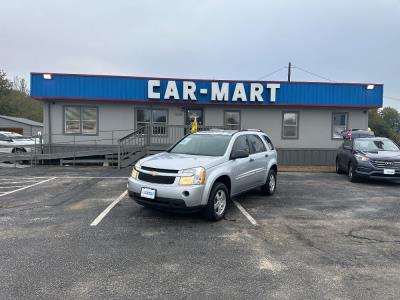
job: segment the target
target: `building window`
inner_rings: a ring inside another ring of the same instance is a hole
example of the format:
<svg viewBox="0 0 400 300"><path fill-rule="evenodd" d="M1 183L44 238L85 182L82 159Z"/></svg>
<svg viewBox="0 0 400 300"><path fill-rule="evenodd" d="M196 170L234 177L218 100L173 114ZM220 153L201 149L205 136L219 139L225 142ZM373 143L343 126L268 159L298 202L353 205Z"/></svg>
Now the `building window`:
<svg viewBox="0 0 400 300"><path fill-rule="evenodd" d="M159 109L137 109L136 114L136 128L138 129L145 126L152 125L152 135L166 135L167 116L168 112L167 110Z"/></svg>
<svg viewBox="0 0 400 300"><path fill-rule="evenodd" d="M224 127L227 129L236 130L240 130L241 128L241 123L240 112L238 111L225 111L224 114Z"/></svg>
<svg viewBox="0 0 400 300"><path fill-rule="evenodd" d="M298 112L284 112L283 114L282 129L282 138L287 139L297 139L298 137Z"/></svg>
<svg viewBox="0 0 400 300"><path fill-rule="evenodd" d="M98 123L98 107L76 106L64 106L64 115L65 123L64 130L65 134L72 134L93 135L97 135Z"/></svg>
<svg viewBox="0 0 400 300"><path fill-rule="evenodd" d="M348 129L348 113L344 113L340 112L341 113L333 113L332 116L332 139L342 139L342 135L341 132Z"/></svg>

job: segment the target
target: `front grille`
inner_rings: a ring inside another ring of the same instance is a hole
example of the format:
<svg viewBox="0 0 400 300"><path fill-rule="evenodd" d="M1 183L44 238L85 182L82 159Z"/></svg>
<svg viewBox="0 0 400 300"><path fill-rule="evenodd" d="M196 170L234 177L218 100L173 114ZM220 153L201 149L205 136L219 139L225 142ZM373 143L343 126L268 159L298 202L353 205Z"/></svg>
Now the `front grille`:
<svg viewBox="0 0 400 300"><path fill-rule="evenodd" d="M171 176L161 176L157 175L153 176L153 175L140 172L139 173L138 179L147 182L161 184L173 184L175 180L175 177Z"/></svg>
<svg viewBox="0 0 400 300"><path fill-rule="evenodd" d="M372 160L371 163L373 166L379 169L391 169L400 170L400 161L388 161Z"/></svg>
<svg viewBox="0 0 400 300"><path fill-rule="evenodd" d="M163 173L178 173L178 170L164 169L154 168L142 166L141 169L148 171L153 171Z"/></svg>

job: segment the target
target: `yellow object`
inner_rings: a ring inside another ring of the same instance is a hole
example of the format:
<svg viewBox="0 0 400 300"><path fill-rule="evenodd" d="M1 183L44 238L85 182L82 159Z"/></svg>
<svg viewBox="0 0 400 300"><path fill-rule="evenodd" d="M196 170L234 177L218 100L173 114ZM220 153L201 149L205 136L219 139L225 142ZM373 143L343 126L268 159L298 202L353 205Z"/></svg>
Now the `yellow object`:
<svg viewBox="0 0 400 300"><path fill-rule="evenodd" d="M197 117L195 116L193 123L192 121L191 129L191 133L193 133L197 132Z"/></svg>
<svg viewBox="0 0 400 300"><path fill-rule="evenodd" d="M372 131L371 128L368 128L368 131Z"/></svg>

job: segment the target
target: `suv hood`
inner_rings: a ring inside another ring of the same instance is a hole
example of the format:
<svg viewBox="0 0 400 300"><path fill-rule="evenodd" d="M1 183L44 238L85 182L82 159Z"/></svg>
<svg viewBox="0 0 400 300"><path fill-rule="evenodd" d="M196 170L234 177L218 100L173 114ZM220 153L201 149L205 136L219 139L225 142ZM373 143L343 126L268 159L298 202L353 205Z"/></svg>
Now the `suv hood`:
<svg viewBox="0 0 400 300"><path fill-rule="evenodd" d="M141 160L141 165L147 167L161 169L180 170L198 167L210 168L223 162L223 156L216 157L206 156L201 156L184 154L180 154L165 152L163 152L158 154L147 157Z"/></svg>
<svg viewBox="0 0 400 300"><path fill-rule="evenodd" d="M371 159L376 160L393 160L400 161L400 151L379 151L371 152L365 151L361 151L359 152Z"/></svg>

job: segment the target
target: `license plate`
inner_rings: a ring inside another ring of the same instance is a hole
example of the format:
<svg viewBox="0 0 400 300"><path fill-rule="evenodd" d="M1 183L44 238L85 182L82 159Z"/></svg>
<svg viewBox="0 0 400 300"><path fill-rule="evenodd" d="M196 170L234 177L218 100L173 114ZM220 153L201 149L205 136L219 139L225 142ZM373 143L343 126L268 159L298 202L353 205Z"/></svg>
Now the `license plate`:
<svg viewBox="0 0 400 300"><path fill-rule="evenodd" d="M155 189L147 188L143 187L141 190L141 197L151 199L155 199L156 191Z"/></svg>
<svg viewBox="0 0 400 300"><path fill-rule="evenodd" d="M384 169L384 174L387 175L395 175L395 170L393 169Z"/></svg>

